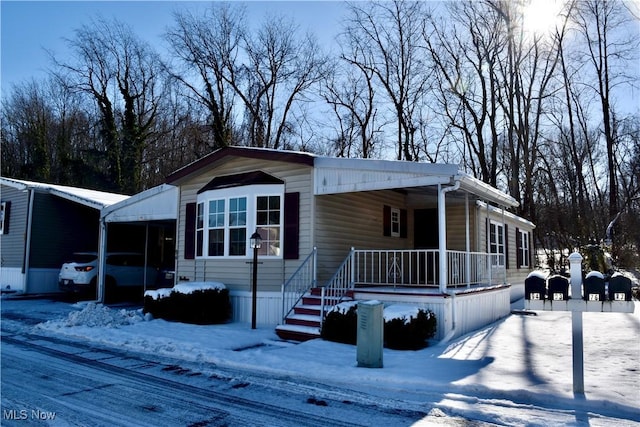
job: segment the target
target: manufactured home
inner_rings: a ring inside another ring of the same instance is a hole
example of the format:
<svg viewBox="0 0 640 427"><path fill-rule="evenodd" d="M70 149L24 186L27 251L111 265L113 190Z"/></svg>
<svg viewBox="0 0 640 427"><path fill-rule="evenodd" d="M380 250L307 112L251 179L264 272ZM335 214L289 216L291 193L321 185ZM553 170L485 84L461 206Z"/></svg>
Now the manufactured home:
<svg viewBox="0 0 640 427"><path fill-rule="evenodd" d="M105 282L105 260L107 252L124 252L140 254L146 266L157 270L156 278L139 284L140 291L127 296L142 299L144 289L174 284L173 274L175 253L174 239L177 204L177 191L173 186L161 185L131 196L97 191L81 188L20 180L1 177L1 195L2 207L0 238L2 259L0 274L0 285L3 292L15 292L29 294L47 294L60 292L58 280L62 264L71 261L74 253L96 253L102 262L98 267L96 284ZM89 293L86 297L104 301L104 287L97 287L97 294Z"/></svg>
<svg viewBox="0 0 640 427"><path fill-rule="evenodd" d="M2 264L0 268L0 285L3 292L11 291L33 294L58 292L58 276L61 266L73 252L97 251L99 232L98 225L101 209L126 199L128 196L73 187L49 184L1 177L0 195L2 207L0 237Z"/></svg>
<svg viewBox="0 0 640 427"><path fill-rule="evenodd" d="M523 296L524 281L532 266L532 223L509 212L517 203L512 197L464 173L457 165L324 157L308 153L241 147L225 147L176 171L167 178L167 183L179 188L178 206L176 275L178 281L215 281L224 283L230 291L234 321L247 322L255 315L259 325L277 325L277 333L284 338L304 339L318 336L326 306L349 298L413 304L432 310L437 315L438 327L437 338L458 336L508 315L511 301ZM253 313L252 300L253 251L249 240L256 231L263 241L257 252L257 313Z"/></svg>

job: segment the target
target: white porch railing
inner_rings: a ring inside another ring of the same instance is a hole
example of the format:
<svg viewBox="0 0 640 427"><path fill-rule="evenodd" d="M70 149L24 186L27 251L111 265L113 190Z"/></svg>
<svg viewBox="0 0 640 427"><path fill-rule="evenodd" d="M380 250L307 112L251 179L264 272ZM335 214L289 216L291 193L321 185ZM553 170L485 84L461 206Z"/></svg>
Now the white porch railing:
<svg viewBox="0 0 640 427"><path fill-rule="evenodd" d="M432 288L439 288L439 261L440 255L438 250L356 250L352 249L331 278L321 289L321 318L324 318L325 307L329 301L332 305L341 301L349 291L357 285L366 286L406 286ZM474 286L484 286L502 283L506 280L506 271L504 267L504 255L478 252L447 251L447 287ZM293 275L282 287L282 311L284 320L306 292L317 285L316 272L316 248L313 252L307 257Z"/></svg>
<svg viewBox="0 0 640 427"><path fill-rule="evenodd" d="M317 248L314 247L312 251L293 274L282 286L282 317L283 321L289 314L305 294L309 290L317 285L317 271L316 260Z"/></svg>
<svg viewBox="0 0 640 427"><path fill-rule="evenodd" d="M435 287L439 286L439 264L440 254L438 250L354 250L351 255L353 266L353 283L358 285L385 286L418 286ZM505 255L476 252L453 251L446 251L447 257L447 287L469 286L481 284L486 285L493 284L504 280L505 274L503 259Z"/></svg>

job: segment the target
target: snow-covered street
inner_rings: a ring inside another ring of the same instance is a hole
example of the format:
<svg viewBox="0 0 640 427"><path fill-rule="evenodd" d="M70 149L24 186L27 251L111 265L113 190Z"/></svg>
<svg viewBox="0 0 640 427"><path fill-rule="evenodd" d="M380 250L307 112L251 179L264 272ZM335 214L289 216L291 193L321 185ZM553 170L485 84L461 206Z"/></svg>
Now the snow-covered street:
<svg viewBox="0 0 640 427"><path fill-rule="evenodd" d="M419 351L384 350L384 367L380 369L357 368L355 346L315 340L297 344L280 342L272 328L251 329L245 324L200 326L146 319L136 308L110 307L85 303L73 304L33 299L2 299L3 338L15 334L32 334L81 342L102 348L114 348L145 359L167 364L171 363L198 374L193 378L208 378L218 369L239 373L251 379L251 385L308 397L297 399L301 412L309 408L309 402L325 402L329 411L346 410L339 405L348 402L354 407L375 408L371 414L366 412L357 424L372 425L372 414L398 414L395 425L463 425L469 420L500 425L613 425L640 426L640 308L637 302L635 314L584 313L584 343L585 395L574 396L572 387L571 314L562 312L539 312L535 315L512 315L487 327L448 343L438 343ZM16 395L7 400L4 393L6 372L19 357L17 353L5 359L7 343L3 342L2 376L3 386L2 406L16 405ZM242 392L251 394L252 388L247 386ZM341 420L354 421L342 415ZM384 425L394 425L391 419Z"/></svg>

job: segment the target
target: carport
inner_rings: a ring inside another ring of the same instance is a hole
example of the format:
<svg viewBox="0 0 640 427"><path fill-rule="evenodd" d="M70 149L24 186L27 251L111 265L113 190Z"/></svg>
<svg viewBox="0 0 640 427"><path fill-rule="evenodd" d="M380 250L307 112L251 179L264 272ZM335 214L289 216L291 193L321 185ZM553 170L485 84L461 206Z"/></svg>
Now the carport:
<svg viewBox="0 0 640 427"><path fill-rule="evenodd" d="M144 253L145 261L145 267L150 266L156 267L162 271L175 269L175 245L176 225L178 209L178 188L171 185L163 184L132 196L123 201L107 207L101 210L98 256L98 283L97 300L103 302L105 297L105 282L106 256L108 251L134 251ZM144 291L151 286L155 287L156 283L149 283L145 275L143 286Z"/></svg>

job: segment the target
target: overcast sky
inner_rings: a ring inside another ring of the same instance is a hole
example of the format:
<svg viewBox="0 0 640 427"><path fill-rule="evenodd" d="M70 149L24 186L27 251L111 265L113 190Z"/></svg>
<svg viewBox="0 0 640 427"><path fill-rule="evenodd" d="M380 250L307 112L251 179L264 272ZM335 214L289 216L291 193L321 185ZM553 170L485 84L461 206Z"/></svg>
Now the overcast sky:
<svg viewBox="0 0 640 427"><path fill-rule="evenodd" d="M131 25L141 38L157 46L161 53L164 45L162 34L168 26L173 24L172 13L176 10L188 9L196 12L207 8L212 3L204 1L13 1L1 0L0 4L1 22L1 82L2 92L6 94L12 84L46 76L47 68L51 66L47 50L54 52L58 56L63 57L68 50L64 38L73 38L74 30L93 19L101 16L109 20L115 18ZM250 19L260 21L265 14L281 12L294 18L299 24L302 31L310 30L318 36L320 42L329 44L337 33L344 8L343 2L335 1L251 1L246 4Z"/></svg>

